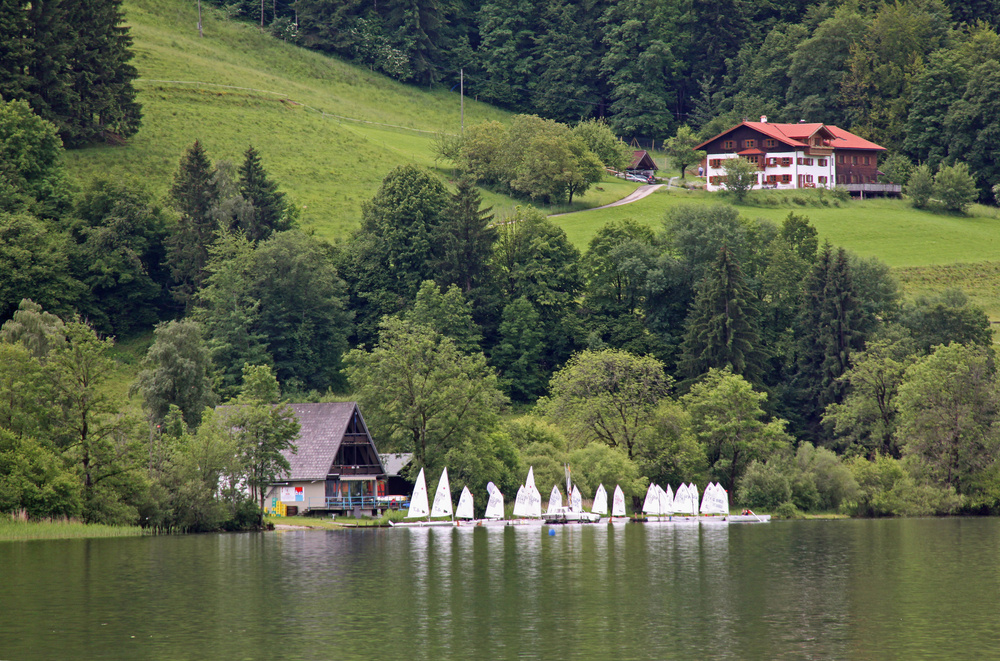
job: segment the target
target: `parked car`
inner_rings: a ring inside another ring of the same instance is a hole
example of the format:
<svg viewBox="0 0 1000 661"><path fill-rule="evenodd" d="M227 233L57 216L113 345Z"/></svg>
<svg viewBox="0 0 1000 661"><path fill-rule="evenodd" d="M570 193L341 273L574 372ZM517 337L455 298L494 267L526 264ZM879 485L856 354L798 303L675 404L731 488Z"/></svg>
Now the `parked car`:
<svg viewBox="0 0 1000 661"><path fill-rule="evenodd" d="M644 175L632 173L626 174L626 180L635 182L644 183L651 183L652 177L648 177Z"/></svg>

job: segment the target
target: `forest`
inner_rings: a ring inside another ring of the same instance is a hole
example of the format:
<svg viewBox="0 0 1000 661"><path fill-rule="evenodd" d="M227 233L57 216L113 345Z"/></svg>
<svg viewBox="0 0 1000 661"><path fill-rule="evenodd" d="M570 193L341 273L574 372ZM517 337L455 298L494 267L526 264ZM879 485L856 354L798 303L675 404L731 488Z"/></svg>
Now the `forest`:
<svg viewBox="0 0 1000 661"><path fill-rule="evenodd" d="M812 2L807 1L725 0L713 2L638 0L545 0L541 3L480 0L388 0L373 4L352 0L302 0L261 3L251 0L217 0L233 16L259 22L281 38L342 57L413 84L454 86L463 78L465 94L511 110L569 123L603 117L620 137L661 143L686 124L706 139L741 121L767 115L772 122L819 122L838 125L883 146L910 165L924 163L933 171L956 160L967 163L978 184L981 200L992 200L991 189L1000 179L993 154L999 146L1000 67L999 4L993 0L966 2L939 0ZM895 182L905 185L906 165Z"/></svg>
<svg viewBox="0 0 1000 661"><path fill-rule="evenodd" d="M390 172L363 207L361 227L331 244L298 227L298 208L268 172L265 157L248 144L238 164L215 158L196 140L180 155L168 195L156 197L139 177L95 180L79 190L68 182L62 164L64 144L137 130L106 118L141 118L128 84L115 85L106 111L78 112L76 123L18 87L9 67L4 73L0 120L0 512L192 531L258 526L263 489L283 471L298 429L285 402L357 399L381 451L414 452L413 470L449 468L453 488L483 493L491 480L510 498L530 464L542 490L558 482L567 463L588 497L601 481L638 498L648 483L720 481L734 503L796 517L801 512L840 512L861 516L990 513L1000 509L1000 390L989 320L960 290L905 301L887 265L820 240L804 209L789 213L780 224L752 217L753 209L721 194L717 204L672 207L656 228L628 219L605 224L581 252L561 228L526 201L574 195L625 156L611 124L586 120L573 125L529 114L472 128L460 142L441 141L439 151L468 174L450 184L428 169L402 164ZM133 383L115 384L116 341L152 335ZM498 219L481 201L479 183L525 199L513 215ZM949 49L993 36L983 24L967 32L949 23ZM107 24L123 49L129 42L115 2L108 2ZM816 25L853 11L872 18L890 9L841 6ZM561 177L529 177L557 157ZM128 50L113 57L127 77Z"/></svg>

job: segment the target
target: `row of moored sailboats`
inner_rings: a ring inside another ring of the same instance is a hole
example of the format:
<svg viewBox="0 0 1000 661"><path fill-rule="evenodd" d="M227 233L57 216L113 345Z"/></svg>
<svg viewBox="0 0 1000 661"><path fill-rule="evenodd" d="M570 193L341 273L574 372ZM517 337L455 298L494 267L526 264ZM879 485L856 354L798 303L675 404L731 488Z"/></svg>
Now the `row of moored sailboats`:
<svg viewBox="0 0 1000 661"><path fill-rule="evenodd" d="M420 469L404 523L389 523L395 526L516 525L579 523L599 523L605 516L611 525L630 521L626 513L625 497L619 485L615 487L609 516L607 493L602 483L596 490L591 511L584 511L580 490L567 479L568 504L564 507L562 493L554 485L549 498L546 511L542 511L540 494L534 482L533 468L529 468L525 483L518 488L511 519L505 519L504 496L491 481L487 486L489 498L483 519L475 519L473 497L468 487L463 487L457 507L453 510L447 468L442 471L432 505L429 501L423 467ZM728 493L717 483L710 483L706 488L699 507L698 490L694 484L681 484L675 493L668 484L666 491L651 482L643 504L644 519L630 519L647 523L701 523L762 522L769 520L769 515L758 516L746 510L740 515L730 515Z"/></svg>

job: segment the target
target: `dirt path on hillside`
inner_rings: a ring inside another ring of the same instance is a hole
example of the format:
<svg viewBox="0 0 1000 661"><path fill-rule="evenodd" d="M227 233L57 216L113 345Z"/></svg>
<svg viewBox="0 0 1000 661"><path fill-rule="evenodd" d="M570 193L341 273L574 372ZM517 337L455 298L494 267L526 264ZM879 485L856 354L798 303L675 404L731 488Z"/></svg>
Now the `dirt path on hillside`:
<svg viewBox="0 0 1000 661"><path fill-rule="evenodd" d="M549 217L557 217L585 212L595 210L619 206L635 202L646 197L664 186L666 184L655 184L642 186L638 188L627 196L609 204L582 210L564 213L550 215Z"/></svg>

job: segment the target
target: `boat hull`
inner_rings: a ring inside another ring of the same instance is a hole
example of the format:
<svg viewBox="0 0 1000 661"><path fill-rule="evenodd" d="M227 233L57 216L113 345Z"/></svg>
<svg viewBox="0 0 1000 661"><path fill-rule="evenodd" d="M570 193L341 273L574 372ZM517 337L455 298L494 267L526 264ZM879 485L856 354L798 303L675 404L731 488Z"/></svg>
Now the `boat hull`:
<svg viewBox="0 0 1000 661"><path fill-rule="evenodd" d="M761 515L732 515L728 517L730 523L763 523L771 521L771 515L767 514Z"/></svg>
<svg viewBox="0 0 1000 661"><path fill-rule="evenodd" d="M600 515L580 510L576 510L565 508L558 508L556 511L543 514L543 520L547 525L562 524L572 524L576 523L583 524L599 523L601 519Z"/></svg>
<svg viewBox="0 0 1000 661"><path fill-rule="evenodd" d="M394 522L390 521L389 524L392 527L453 527L456 525L454 521L430 521L400 522Z"/></svg>

